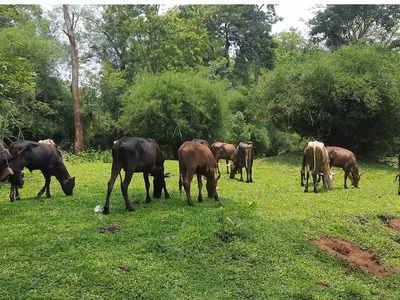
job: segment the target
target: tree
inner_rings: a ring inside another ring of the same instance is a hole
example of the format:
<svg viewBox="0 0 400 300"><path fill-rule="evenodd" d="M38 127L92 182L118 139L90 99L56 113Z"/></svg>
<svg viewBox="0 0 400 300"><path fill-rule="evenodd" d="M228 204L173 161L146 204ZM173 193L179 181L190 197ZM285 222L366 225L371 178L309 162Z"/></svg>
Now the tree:
<svg viewBox="0 0 400 300"><path fill-rule="evenodd" d="M295 63L291 61L278 66L264 78L262 83L252 94L251 103L257 104L257 112L266 112L264 118L272 120L273 124L282 130L298 133L302 136L320 139L327 144L348 147L359 153L367 153L378 149L383 150L394 150L398 145L396 138L400 133L397 125L400 121L400 112L397 108L400 104L400 92L397 88L400 84L400 78L397 71L400 63L398 54L388 49L376 46L358 45L343 46L333 53L317 52L302 61Z"/></svg>
<svg viewBox="0 0 400 300"><path fill-rule="evenodd" d="M399 20L400 14L400 5L327 5L326 9L318 12L315 17L308 22L311 27L310 34L316 43L324 42L329 49L334 50L339 48L340 46L358 42L363 42L367 43L378 42L390 47L400 47L400 41L398 32L400 28L400 24Z"/></svg>
<svg viewBox="0 0 400 300"><path fill-rule="evenodd" d="M261 6L255 5L217 5L211 7L212 12L211 17L208 23L208 28L215 37L223 40L224 54L226 61L226 68L229 68L231 60L232 53L234 53L235 65L233 70L235 77L240 79L245 84L249 84L249 73L252 67L254 71L254 80L257 84L261 68L271 68L273 55L272 49L274 45L272 41L271 30L271 25L279 20L275 13L274 5Z"/></svg>
<svg viewBox="0 0 400 300"><path fill-rule="evenodd" d="M79 19L79 14L73 11L71 14L69 5L63 5L64 18L65 22L65 28L64 32L67 36L69 40L71 49L72 67L72 80L71 87L73 103L74 117L75 136L74 147L74 153L76 154L84 149L84 142L83 129L80 110L79 85L79 64L78 49L75 36L75 32L77 23Z"/></svg>

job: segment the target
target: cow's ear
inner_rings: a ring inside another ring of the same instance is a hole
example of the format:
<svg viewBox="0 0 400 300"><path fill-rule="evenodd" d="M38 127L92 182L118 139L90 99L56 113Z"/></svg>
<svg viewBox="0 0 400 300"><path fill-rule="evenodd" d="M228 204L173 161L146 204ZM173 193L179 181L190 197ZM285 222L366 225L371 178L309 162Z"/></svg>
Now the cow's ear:
<svg viewBox="0 0 400 300"><path fill-rule="evenodd" d="M40 145L39 143L29 143L26 145L21 149L17 152L16 157L17 157L26 152L29 151L34 148Z"/></svg>

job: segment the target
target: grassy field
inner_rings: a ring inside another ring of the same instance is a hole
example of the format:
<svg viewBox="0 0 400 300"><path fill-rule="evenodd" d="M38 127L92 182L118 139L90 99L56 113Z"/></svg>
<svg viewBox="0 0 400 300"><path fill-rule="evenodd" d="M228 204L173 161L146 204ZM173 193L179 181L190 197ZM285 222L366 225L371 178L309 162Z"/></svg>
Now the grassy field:
<svg viewBox="0 0 400 300"><path fill-rule="evenodd" d="M373 250L381 263L400 267L400 233L389 229L377 216L381 215L400 216L400 199L394 179L397 170L380 164L361 163L362 176L359 189L343 189L343 171L338 169L333 190L319 193L304 193L299 183L300 155L287 155L258 160L254 164L254 183L249 184L229 179L225 173L218 184L221 203L205 198L201 204L194 200L194 207L188 207L184 194L180 195L178 190L177 161L166 161L166 171L176 175L166 180L171 199L155 199L149 204L144 203L145 193L142 174L135 174L129 190L131 201L140 201L135 205L136 211L129 213L125 211L118 178L111 198L110 215L106 216L94 212L94 206L104 204L111 164L98 162L67 164L70 173L76 177L76 188L72 197L65 196L54 177L51 186L53 197L39 200L34 197L44 183L40 171L26 172L26 183L21 192L21 200L10 204L8 198L9 184L0 184L0 299L7 299L197 299L235 299L239 298L272 299L400 299L400 273L381 278L336 259L310 242L314 239L327 236L349 240L363 248ZM99 233L99 227L117 225L121 231L114 233ZM192 185L193 200L197 199L197 185L195 179ZM327 286L321 289L319 282Z"/></svg>

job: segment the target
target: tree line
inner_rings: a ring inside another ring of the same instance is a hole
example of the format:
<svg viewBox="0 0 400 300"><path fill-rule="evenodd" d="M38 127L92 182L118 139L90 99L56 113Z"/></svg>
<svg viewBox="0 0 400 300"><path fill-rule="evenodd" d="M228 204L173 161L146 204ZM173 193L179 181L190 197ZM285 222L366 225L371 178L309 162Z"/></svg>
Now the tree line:
<svg viewBox="0 0 400 300"><path fill-rule="evenodd" d="M19 139L37 140L50 137L67 150L78 152L84 149L108 149L116 138L126 134L155 138L171 158L182 141L194 138L229 141L253 140L257 155L272 155L301 149L306 139L315 138L328 144L348 147L359 153L390 153L398 150L400 133L398 104L400 100L399 79L399 21L400 7L396 5L328 5L318 10L308 23L310 38L306 38L295 28L273 35L271 29L280 19L273 5L189 5L173 7L162 13L159 5L112 5L55 7L48 11L37 5L0 5L0 137L9 142Z"/></svg>

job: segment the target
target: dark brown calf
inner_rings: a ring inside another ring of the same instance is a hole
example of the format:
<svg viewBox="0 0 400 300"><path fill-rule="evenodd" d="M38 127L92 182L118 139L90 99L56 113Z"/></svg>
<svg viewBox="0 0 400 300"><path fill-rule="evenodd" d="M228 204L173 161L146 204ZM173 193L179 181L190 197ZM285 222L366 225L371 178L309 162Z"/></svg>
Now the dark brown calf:
<svg viewBox="0 0 400 300"><path fill-rule="evenodd" d="M353 152L344 148L340 147L332 146L327 146L326 148L328 152L330 161L330 165L331 169L334 166L343 168L345 173L344 178L344 188L347 189L347 177L349 177L353 186L357 188L359 183L360 175L356 158Z"/></svg>
<svg viewBox="0 0 400 300"><path fill-rule="evenodd" d="M230 177L232 180L237 172L241 173L240 174L240 181L243 181L242 168L244 167L246 170L246 182L253 182L252 177L253 154L253 143L250 141L246 142L240 142L234 154Z"/></svg>
<svg viewBox="0 0 400 300"><path fill-rule="evenodd" d="M202 196L201 192L202 188L202 176L206 177L207 182L206 186L208 193L208 197L213 197L218 201L217 186L217 182L221 175L220 173L216 180L215 175L216 167L217 167L215 159L209 148L196 142L188 141L181 145L178 151L179 165L180 176L179 181L179 190L182 191L182 186L183 184L186 194L188 203L191 207L193 204L190 194L190 185L195 173L197 176L198 186L199 190L198 201L202 203Z"/></svg>

